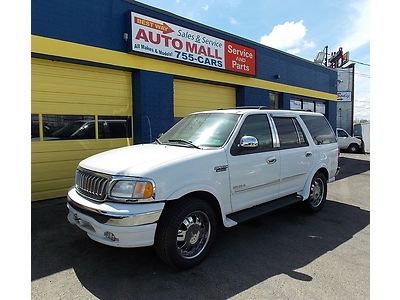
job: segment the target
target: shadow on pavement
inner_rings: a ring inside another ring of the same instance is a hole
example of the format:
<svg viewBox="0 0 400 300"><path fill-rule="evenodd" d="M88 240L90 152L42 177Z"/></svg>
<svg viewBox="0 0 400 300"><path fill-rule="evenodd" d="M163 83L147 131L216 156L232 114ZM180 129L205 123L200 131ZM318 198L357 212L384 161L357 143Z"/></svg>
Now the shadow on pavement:
<svg viewBox="0 0 400 300"><path fill-rule="evenodd" d="M339 163L340 171L337 177L336 176L336 180L340 180L351 176L363 173L370 170L370 162L369 160L365 160L353 158L344 157L340 157L339 159Z"/></svg>
<svg viewBox="0 0 400 300"><path fill-rule="evenodd" d="M370 221L369 211L350 205L328 200L323 210L315 215L304 215L296 205L268 214L230 229L222 229L208 257L202 264L188 271L176 271L163 264L156 256L152 247L132 249L113 248L91 241L83 232L69 224L66 218L67 210L64 203L53 203L46 206L32 206L32 281L66 269L73 268L81 284L96 297L103 299L120 299L131 298L140 299L153 298L176 299L202 299L206 298L223 299L233 296L275 275L284 274L301 281L313 281L312 276L295 271L344 243L368 225Z"/></svg>

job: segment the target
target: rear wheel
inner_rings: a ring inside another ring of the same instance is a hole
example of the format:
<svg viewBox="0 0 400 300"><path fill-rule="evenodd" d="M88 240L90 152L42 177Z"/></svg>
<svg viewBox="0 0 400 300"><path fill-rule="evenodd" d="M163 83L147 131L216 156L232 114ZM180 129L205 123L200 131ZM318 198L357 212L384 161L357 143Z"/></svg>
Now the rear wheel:
<svg viewBox="0 0 400 300"><path fill-rule="evenodd" d="M323 173L319 172L317 172L314 176L311 183L310 190L310 194L308 199L304 201L305 206L308 212L314 213L317 212L322 209L325 203L327 194L327 181Z"/></svg>
<svg viewBox="0 0 400 300"><path fill-rule="evenodd" d="M215 237L216 225L216 220L214 211L207 203L199 199L193 198L186 198L172 203L166 208L166 212L162 216L157 227L155 242L155 249L160 258L165 262L173 267L185 269L193 267L202 261L207 255L211 245Z"/></svg>

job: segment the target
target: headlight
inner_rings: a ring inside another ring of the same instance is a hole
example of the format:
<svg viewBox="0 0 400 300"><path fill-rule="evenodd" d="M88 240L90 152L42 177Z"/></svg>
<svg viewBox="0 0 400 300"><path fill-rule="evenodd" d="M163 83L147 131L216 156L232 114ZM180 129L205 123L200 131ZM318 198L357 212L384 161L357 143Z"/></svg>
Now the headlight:
<svg viewBox="0 0 400 300"><path fill-rule="evenodd" d="M114 183L111 189L110 194L111 198L121 198L127 200L150 199L154 194L154 184L149 181L127 180L119 180Z"/></svg>

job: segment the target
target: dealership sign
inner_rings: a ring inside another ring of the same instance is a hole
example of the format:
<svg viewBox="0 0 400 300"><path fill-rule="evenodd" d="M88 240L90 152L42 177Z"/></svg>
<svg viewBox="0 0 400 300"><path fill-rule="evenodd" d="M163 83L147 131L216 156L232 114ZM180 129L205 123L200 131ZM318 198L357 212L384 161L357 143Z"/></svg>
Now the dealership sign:
<svg viewBox="0 0 400 300"><path fill-rule="evenodd" d="M254 49L237 44L176 25L133 12L131 12L131 21L132 51L140 52L146 54L192 63L208 67L236 72L255 76L255 66L256 54Z"/></svg>
<svg viewBox="0 0 400 300"><path fill-rule="evenodd" d="M347 102L345 101L349 101L353 100L351 98L351 92L349 91L345 91L347 92L337 92L337 101L342 101Z"/></svg>

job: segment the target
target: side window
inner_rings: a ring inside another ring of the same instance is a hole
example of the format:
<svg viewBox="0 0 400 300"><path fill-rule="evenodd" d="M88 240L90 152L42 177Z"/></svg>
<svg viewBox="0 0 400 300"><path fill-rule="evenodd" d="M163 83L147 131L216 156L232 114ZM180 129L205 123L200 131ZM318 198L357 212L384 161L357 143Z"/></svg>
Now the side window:
<svg viewBox="0 0 400 300"><path fill-rule="evenodd" d="M272 136L270 127L269 122L267 116L263 114L257 115L250 115L246 117L238 134L235 139L234 143L231 150L231 155L238 155L254 153L262 152L273 148ZM258 139L258 148L244 149L239 147L240 139L244 136L252 136Z"/></svg>
<svg viewBox="0 0 400 300"><path fill-rule="evenodd" d="M99 139L108 138L128 138L132 137L131 122L131 118L124 116L98 116L99 132Z"/></svg>
<svg viewBox="0 0 400 300"><path fill-rule="evenodd" d="M295 118L283 117L274 117L273 119L278 132L279 139L281 148L285 148L298 147L303 146L307 144L304 134L301 129Z"/></svg>
<svg viewBox="0 0 400 300"><path fill-rule="evenodd" d="M83 139L95 139L95 120L94 116L74 115L54 115L46 114L42 116L43 120L43 135L45 141L60 140Z"/></svg>
<svg viewBox="0 0 400 300"><path fill-rule="evenodd" d="M338 137L345 137L343 138L348 137L348 134L344 131L339 129L337 130L338 134Z"/></svg>
<svg viewBox="0 0 400 300"><path fill-rule="evenodd" d="M300 125L296 119L294 118L293 117L293 121L295 125L297 132L299 140L300 145L308 145L308 143L304 133Z"/></svg>
<svg viewBox="0 0 400 300"><path fill-rule="evenodd" d="M301 118L305 123L316 145L334 143L336 142L336 138L334 133L329 123L324 116L312 115L301 115Z"/></svg>

